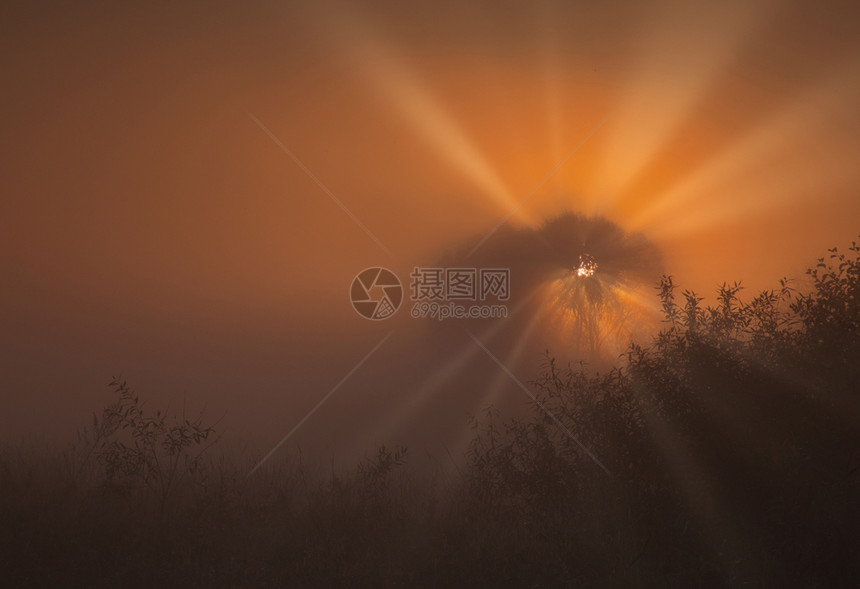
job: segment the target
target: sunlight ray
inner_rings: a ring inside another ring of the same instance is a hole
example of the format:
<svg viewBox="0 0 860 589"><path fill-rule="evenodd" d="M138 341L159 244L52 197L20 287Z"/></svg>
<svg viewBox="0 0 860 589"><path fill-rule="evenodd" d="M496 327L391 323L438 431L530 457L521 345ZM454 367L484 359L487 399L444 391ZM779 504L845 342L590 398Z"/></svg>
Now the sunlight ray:
<svg viewBox="0 0 860 589"><path fill-rule="evenodd" d="M437 391L466 368L471 360L480 352L480 348L470 345L468 341L463 341L460 352L441 367L433 368L431 375L419 388L410 392L397 407L388 412L385 417L379 421L379 425L376 430L376 434L388 434L407 425L415 416L418 411L427 404ZM491 324L481 335L484 341L491 341L502 329L511 324L504 320ZM538 291L535 290L514 306L509 311L507 320L514 318L518 313L528 306Z"/></svg>
<svg viewBox="0 0 860 589"><path fill-rule="evenodd" d="M545 110L546 133L552 161L558 161L563 155L563 132L565 123L561 106L562 97L564 93L559 84L560 73L564 70L560 64L558 36L556 28L557 6L548 3L538 15L540 31L540 58L539 69L544 91L543 95ZM554 181L558 182L558 175Z"/></svg>
<svg viewBox="0 0 860 589"><path fill-rule="evenodd" d="M530 341L531 336L537 326L545 308L545 305L540 305L537 310L528 321L519 336L516 342L506 356L504 360L506 366L513 367L520 358L526 348L526 344ZM503 373L499 373L492 381L478 405L478 410L482 409L497 400L500 393L503 389L505 384L510 382L509 377Z"/></svg>
<svg viewBox="0 0 860 589"><path fill-rule="evenodd" d="M753 34L764 15L764 5L748 6L743 14L712 7L703 12L701 5L690 6L688 14L655 14L651 34L643 40L638 64L632 67L633 73L624 93L627 97L622 105L613 112L602 162L605 168L600 175L601 182L591 190L602 195L597 213L604 214L609 211L625 187L642 169L680 123L718 73L728 65L748 37ZM687 18L690 25L672 35L661 29L658 23L671 22L672 18Z"/></svg>
<svg viewBox="0 0 860 589"><path fill-rule="evenodd" d="M548 284L548 307L552 312L552 327L548 332L554 332L556 339L562 342L574 342L579 354L597 361L614 362L618 354L634 339L649 332L658 323L659 311L654 302L642 292L644 285L629 284L624 281L607 281L597 273L586 279L598 281L600 285L599 294L595 299L575 283L581 278L562 277Z"/></svg>
<svg viewBox="0 0 860 589"><path fill-rule="evenodd" d="M499 371L486 388L483 396L476 404L473 415L478 418L479 413L493 406L507 386L516 388L507 374L503 371ZM522 355L535 329L539 324L540 315L545 306L540 304L539 311L534 314L526 325L517 341L504 360L506 366L513 367ZM452 448L455 455L465 455L474 436L474 432L467 429L457 438Z"/></svg>
<svg viewBox="0 0 860 589"><path fill-rule="evenodd" d="M843 111L854 106L860 93L855 80L856 68L852 66L848 72L841 72L838 78L814 89L770 117L732 150L715 159L655 201L626 224L632 229L645 231L654 238L677 236L762 213L774 208L801 204L812 190L825 198L827 189L839 186L857 177L856 159L852 152L839 145L825 143L832 134L830 113ZM791 173L786 173L784 164L790 162Z"/></svg>
<svg viewBox="0 0 860 589"><path fill-rule="evenodd" d="M377 30L353 13L348 16L343 12L338 29L343 37L350 40L352 57L358 59L362 65L361 71L370 78L372 90L377 93L380 99L388 102L397 114L445 161L464 176L477 188L498 205L499 209L508 212L516 205L518 199L510 190L493 165L454 117L436 97L414 67L410 66L401 52L381 41L382 37ZM518 211L513 219L532 225L532 220L526 212Z"/></svg>
<svg viewBox="0 0 860 589"><path fill-rule="evenodd" d="M665 464L681 496L700 518L701 523L705 525L714 538L729 536L737 538L739 534L723 498L718 497L714 485L708 484L708 473L676 428L662 416L660 411L646 393L640 395L643 420L653 441L665 460Z"/></svg>

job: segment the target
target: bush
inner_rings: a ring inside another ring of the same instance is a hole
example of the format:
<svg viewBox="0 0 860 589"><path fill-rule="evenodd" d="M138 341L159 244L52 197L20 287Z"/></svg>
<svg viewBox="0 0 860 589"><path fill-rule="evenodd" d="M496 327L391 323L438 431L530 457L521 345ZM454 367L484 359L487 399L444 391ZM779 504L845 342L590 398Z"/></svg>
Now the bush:
<svg viewBox="0 0 860 589"><path fill-rule="evenodd" d="M203 452L213 443L214 429L200 420L146 412L139 397L121 380L110 383L117 397L62 457L6 451L0 455L0 573L10 586L221 586L225 587L618 586L855 586L859 580L860 528L860 403L858 387L860 251L854 244L847 255L833 250L810 271L810 290L796 291L786 282L745 302L740 284L722 284L712 306L664 276L657 288L666 323L650 344L629 346L623 366L600 374L547 357L541 374L532 384L538 401L531 416L505 420L492 408L473 422L474 436L461 479L446 486L437 473L420 474L407 470L406 449L382 449L350 474L322 474L300 461L268 464L248 476L251 466L212 458Z"/></svg>

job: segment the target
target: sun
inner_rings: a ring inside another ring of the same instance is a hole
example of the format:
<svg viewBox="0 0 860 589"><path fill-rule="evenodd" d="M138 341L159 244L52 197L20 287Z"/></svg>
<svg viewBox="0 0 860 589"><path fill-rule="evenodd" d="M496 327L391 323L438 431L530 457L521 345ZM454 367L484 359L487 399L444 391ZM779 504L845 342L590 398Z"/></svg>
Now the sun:
<svg viewBox="0 0 860 589"><path fill-rule="evenodd" d="M593 276L597 269L597 264L592 255L585 254L579 256L579 263L575 271L576 275L579 277L589 277Z"/></svg>

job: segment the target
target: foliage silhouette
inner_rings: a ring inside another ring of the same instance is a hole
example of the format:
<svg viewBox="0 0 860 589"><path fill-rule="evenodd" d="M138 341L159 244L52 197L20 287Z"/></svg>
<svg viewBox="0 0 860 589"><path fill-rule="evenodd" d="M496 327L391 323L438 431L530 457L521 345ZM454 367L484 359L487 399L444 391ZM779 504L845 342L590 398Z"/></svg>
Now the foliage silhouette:
<svg viewBox="0 0 860 589"><path fill-rule="evenodd" d="M62 460L5 448L0 456L0 572L11 585L54 586L73 581L90 586L195 586L254 587L628 586L855 586L860 579L860 504L860 390L860 308L860 248L855 243L845 254L833 249L809 271L808 285L796 288L786 281L745 301L740 284L720 285L713 305L664 276L656 288L666 322L650 344L630 344L621 366L601 374L546 356L541 375L532 383L538 400L613 472L609 477L537 405L532 415L506 419L491 407L472 423L475 434L460 476L451 482L440 472L409 472L406 449L383 449L348 474L322 474L300 460L269 463L249 478L247 466L201 454L215 434L200 420L170 420L159 410L153 416L123 381L111 383L118 397Z"/></svg>
<svg viewBox="0 0 860 589"><path fill-rule="evenodd" d="M171 425L165 412L157 409L154 415L146 413L143 402L124 380L114 378L109 385L118 399L103 410L101 418L94 414L91 431L84 430L84 438L90 441L90 455L94 455L104 469L105 483L119 489L130 489L140 485L157 497L159 512L163 515L168 500L178 484L187 476L192 476L200 467L201 456L206 447L202 446L214 432L214 426L203 426L202 415L192 420L186 417L184 407L181 416L174 417Z"/></svg>

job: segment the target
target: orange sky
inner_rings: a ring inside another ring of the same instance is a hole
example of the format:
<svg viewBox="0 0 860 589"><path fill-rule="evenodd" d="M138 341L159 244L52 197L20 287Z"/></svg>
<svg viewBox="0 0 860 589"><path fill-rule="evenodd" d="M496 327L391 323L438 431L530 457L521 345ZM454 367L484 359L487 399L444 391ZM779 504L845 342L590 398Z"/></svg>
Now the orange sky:
<svg viewBox="0 0 860 589"><path fill-rule="evenodd" d="M357 317L345 299L352 276L369 265L387 265L404 277L412 266L481 239L581 141L592 134L509 221L517 228L567 210L605 216L625 229L641 231L662 250L666 267L683 286L709 293L721 281L741 280L752 289L772 286L781 275L797 275L829 246L846 244L860 232L860 36L851 4L772 2L753 3L564 3L437 3L420 8L408 3L201 3L150 9L106 5L3 8L0 63L2 135L0 219L2 425L11 437L73 429L108 398L103 384L120 372L145 393L164 401L182 395L229 415L238 430L277 429L273 414L292 424L298 411L349 370L386 330ZM394 255L390 258L255 123L249 113L263 123Z"/></svg>

